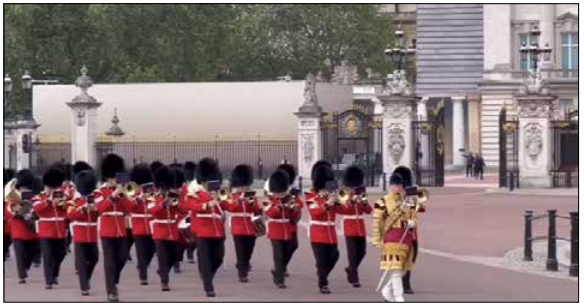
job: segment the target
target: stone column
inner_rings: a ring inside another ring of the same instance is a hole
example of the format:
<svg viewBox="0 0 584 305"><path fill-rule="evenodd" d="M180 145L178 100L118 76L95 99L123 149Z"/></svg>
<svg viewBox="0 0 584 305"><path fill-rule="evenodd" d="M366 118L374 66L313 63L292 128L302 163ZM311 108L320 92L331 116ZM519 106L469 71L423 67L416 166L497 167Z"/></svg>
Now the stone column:
<svg viewBox="0 0 584 305"><path fill-rule="evenodd" d="M428 135L421 133L419 134L420 138L421 150L422 152L421 167L424 168L428 167L430 163L429 156L429 148L430 150L428 139ZM428 119L427 103L429 99L428 97L424 97L418 102L417 107L417 114L418 120L423 121L427 121Z"/></svg>
<svg viewBox="0 0 584 305"><path fill-rule="evenodd" d="M389 177L395 168L400 165L404 165L411 168L414 164L415 152L415 143L413 143L412 124L416 114L415 107L417 99L414 95L391 95L387 96L378 96L384 106L383 120L383 132L382 130L383 144L382 152L383 160L383 171Z"/></svg>
<svg viewBox="0 0 584 305"><path fill-rule="evenodd" d="M463 103L465 99L463 98L456 98L452 97L453 109L453 164L455 168L463 168L465 163L464 160L463 155L465 147L465 133L464 110Z"/></svg>
<svg viewBox="0 0 584 305"><path fill-rule="evenodd" d="M321 159L323 155L322 150L322 142L321 121L323 114L322 109L318 104L315 88L316 84L316 79L313 74L308 74L307 77L304 92L304 103L295 114L298 118L298 176L310 180L312 167L317 161Z"/></svg>
<svg viewBox="0 0 584 305"><path fill-rule="evenodd" d="M481 153L481 116L480 112L481 106L481 96L476 94L471 95L467 96L468 108L468 120L469 136L468 150L472 152L476 152Z"/></svg>
<svg viewBox="0 0 584 305"><path fill-rule="evenodd" d="M520 184L522 188L546 188L551 187L551 177L549 172L551 163L551 150L552 148L550 130L551 106L556 97L548 94L532 94L528 93L515 95L515 99L519 109L519 160Z"/></svg>
<svg viewBox="0 0 584 305"><path fill-rule="evenodd" d="M81 89L81 93L66 104L72 109L72 135L71 139L72 155L72 163L79 161L85 161L92 165L96 166L95 153L95 143L98 135L97 126L97 110L101 104L93 97L87 93L87 89L92 86L93 82L87 74L88 69L84 66L81 70L82 75L77 79L75 85Z"/></svg>

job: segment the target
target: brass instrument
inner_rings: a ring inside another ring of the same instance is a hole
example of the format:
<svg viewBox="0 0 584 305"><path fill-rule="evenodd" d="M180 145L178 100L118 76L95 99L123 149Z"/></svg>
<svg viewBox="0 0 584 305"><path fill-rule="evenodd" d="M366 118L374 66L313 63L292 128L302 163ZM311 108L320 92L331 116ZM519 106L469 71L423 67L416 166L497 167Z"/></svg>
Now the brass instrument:
<svg viewBox="0 0 584 305"><path fill-rule="evenodd" d="M121 186L121 193L122 193L124 197L129 198L134 197L139 191L139 186L134 182L130 182Z"/></svg>
<svg viewBox="0 0 584 305"><path fill-rule="evenodd" d="M36 218L32 211L32 204L30 201L22 199L22 193L16 187L17 179L13 179L9 182L8 182L4 189L4 199L8 204L8 210L17 218L21 219L31 230L35 230L35 224Z"/></svg>
<svg viewBox="0 0 584 305"><path fill-rule="evenodd" d="M202 190L203 190L203 186L196 181L198 180L193 180L193 181L189 183L187 187L188 193L188 194L193 196L198 192Z"/></svg>
<svg viewBox="0 0 584 305"><path fill-rule="evenodd" d="M22 205L22 201L21 194L17 188L16 190L16 185L17 181L16 179L12 179L12 180L8 182L4 188L4 199L8 204L10 210L14 213L13 208L17 206Z"/></svg>
<svg viewBox="0 0 584 305"><path fill-rule="evenodd" d="M218 198L220 201L224 201L229 200L232 196L230 189L226 188L221 188L218 192Z"/></svg>

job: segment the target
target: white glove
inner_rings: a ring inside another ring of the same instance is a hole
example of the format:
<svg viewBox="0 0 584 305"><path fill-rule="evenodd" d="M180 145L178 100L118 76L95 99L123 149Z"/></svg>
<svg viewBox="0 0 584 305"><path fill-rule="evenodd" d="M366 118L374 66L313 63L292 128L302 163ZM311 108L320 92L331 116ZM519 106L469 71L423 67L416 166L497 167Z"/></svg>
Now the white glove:
<svg viewBox="0 0 584 305"><path fill-rule="evenodd" d="M411 220L408 220L407 223L407 227L408 229L412 229L416 227L416 225L415 221Z"/></svg>

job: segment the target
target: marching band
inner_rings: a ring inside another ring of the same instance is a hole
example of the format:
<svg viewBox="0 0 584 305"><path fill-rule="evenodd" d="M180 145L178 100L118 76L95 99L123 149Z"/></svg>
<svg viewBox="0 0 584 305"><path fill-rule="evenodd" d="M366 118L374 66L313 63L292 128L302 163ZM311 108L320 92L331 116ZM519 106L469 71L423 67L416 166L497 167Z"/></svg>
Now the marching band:
<svg viewBox="0 0 584 305"><path fill-rule="evenodd" d="M360 288L359 267L367 252L367 215L373 214L373 245L381 248L380 268L383 273L377 289L386 300L392 302L404 302L404 293L413 293L410 282L411 270L417 255L419 213L425 212L428 192L414 186L412 170L403 166L397 168L390 177L390 190L372 205L367 195L364 170L355 165L347 167L339 180L330 162L319 161L313 166L311 174L312 187L304 193L294 187L297 174L295 167L286 163L280 165L267 179L262 197L255 191L253 167L245 164L234 166L226 187L217 160L204 158L198 162L165 165L159 162L136 165L127 172L123 158L111 153L100 162L99 174L86 162L78 162L72 166L53 165L39 178L29 170L4 170L4 260L9 256L8 247L13 246L19 284L26 284L30 268L42 262L46 289L57 288L60 268L69 247L68 237L73 244L75 268L82 296L90 295L91 279L99 260L103 261L107 301L119 301L118 287L123 269L128 260L131 246L135 245L136 261L140 285L148 285L148 269L155 254L162 291L170 291L170 274L173 269L178 274L185 251L190 263L195 263L194 254L196 250L198 269L207 297L215 297L214 276L224 262L226 234L231 233L235 249L237 278L242 283L250 283L251 262L257 239L265 235L271 241L273 262L272 276L274 285L280 289L287 289L286 278L290 276L288 266L298 248L298 225L306 226L316 266L316 283L321 294L331 294L328 277L339 259L338 234L344 237L348 264L344 269L348 283L355 288ZM307 221L301 222L303 211ZM342 219L337 227L337 218Z"/></svg>

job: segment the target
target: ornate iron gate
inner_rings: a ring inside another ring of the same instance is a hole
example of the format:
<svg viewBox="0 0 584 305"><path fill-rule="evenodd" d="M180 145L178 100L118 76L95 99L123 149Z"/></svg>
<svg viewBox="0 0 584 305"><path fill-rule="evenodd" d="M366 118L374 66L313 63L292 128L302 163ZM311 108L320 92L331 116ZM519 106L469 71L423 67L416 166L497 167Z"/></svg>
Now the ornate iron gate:
<svg viewBox="0 0 584 305"><path fill-rule="evenodd" d="M324 120L322 124L323 144L323 159L329 161L336 172L338 177L341 177L345 169L349 166L354 164L360 166L366 174L366 182L368 186L374 186L378 184L383 170L382 157L382 150L381 121L375 121L373 114L368 114L359 110L351 109L338 114L333 114L331 120Z"/></svg>
<svg viewBox="0 0 584 305"><path fill-rule="evenodd" d="M509 187L518 188L519 184L519 132L518 128L519 124L517 117L508 117L506 108L504 107L500 110L499 121L499 188Z"/></svg>
<svg viewBox="0 0 584 305"><path fill-rule="evenodd" d="M577 116L577 112L573 112L571 115L567 115L564 120L560 120L550 121L551 132L552 168L550 172L552 179L552 187L578 187L578 121L575 117Z"/></svg>
<svg viewBox="0 0 584 305"><path fill-rule="evenodd" d="M413 165L413 169L416 176L416 182L419 186L434 187L444 187L444 151L445 145L444 141L445 127L444 102L441 101L429 112L427 120L418 120L412 122L412 131L415 148L415 155Z"/></svg>

